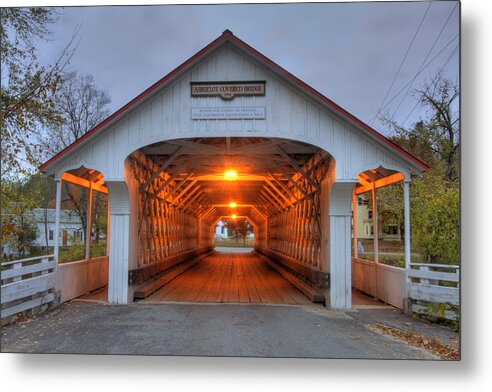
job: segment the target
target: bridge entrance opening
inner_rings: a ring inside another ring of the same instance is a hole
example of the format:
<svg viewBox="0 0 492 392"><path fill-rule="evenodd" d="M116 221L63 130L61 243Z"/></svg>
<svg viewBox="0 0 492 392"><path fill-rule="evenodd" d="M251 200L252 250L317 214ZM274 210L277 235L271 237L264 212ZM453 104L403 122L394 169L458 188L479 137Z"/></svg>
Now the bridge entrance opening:
<svg viewBox="0 0 492 392"><path fill-rule="evenodd" d="M135 299L219 302L304 303L307 299L322 302L327 282L328 263L323 235L323 196L323 185L329 177L335 163L330 155L318 147L297 141L278 138L233 137L170 140L146 146L132 153L127 159L127 168L134 185L134 196L139 208L136 222L138 239L138 266L130 270L130 282L135 288Z"/></svg>

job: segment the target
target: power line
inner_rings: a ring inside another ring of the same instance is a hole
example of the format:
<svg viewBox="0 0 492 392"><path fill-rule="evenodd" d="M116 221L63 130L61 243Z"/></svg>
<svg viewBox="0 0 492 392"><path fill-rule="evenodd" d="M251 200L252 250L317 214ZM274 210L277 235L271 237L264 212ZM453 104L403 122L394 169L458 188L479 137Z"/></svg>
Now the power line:
<svg viewBox="0 0 492 392"><path fill-rule="evenodd" d="M382 109L383 106L397 78L406 59L411 49L421 27L431 6L432 2L429 2L429 5L428 5L426 10L410 43L404 56L388 90L387 91L383 100L380 106L380 107L375 115L371 120L371 122L375 119Z"/></svg>
<svg viewBox="0 0 492 392"><path fill-rule="evenodd" d="M459 33L458 33L425 65L423 66L421 70L394 95L381 109L382 110L384 109L392 103L410 84L414 82L419 75L437 58L459 37ZM372 118L374 119L377 115L376 115Z"/></svg>
<svg viewBox="0 0 492 392"><path fill-rule="evenodd" d="M439 40L444 30L451 18L454 12L458 5L458 3L456 3L440 31L432 46L428 52L426 56L422 62L417 72L419 72L422 68L425 63L432 52L435 46ZM397 112L405 99L407 97L410 90L413 84L413 82L412 82L407 89L405 93L396 108L392 113L392 117L394 117Z"/></svg>
<svg viewBox="0 0 492 392"><path fill-rule="evenodd" d="M459 43L458 45L456 45L454 49L443 65L442 68L443 69L445 68L455 53L459 47ZM417 102L410 112L409 113L405 118L401 125L403 127L406 122L411 115L420 103L418 100Z"/></svg>

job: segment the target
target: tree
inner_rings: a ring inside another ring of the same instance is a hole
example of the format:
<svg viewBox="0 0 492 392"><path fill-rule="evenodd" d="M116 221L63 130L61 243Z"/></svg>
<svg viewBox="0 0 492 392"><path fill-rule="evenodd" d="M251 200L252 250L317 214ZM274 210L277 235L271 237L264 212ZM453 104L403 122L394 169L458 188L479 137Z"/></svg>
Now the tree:
<svg viewBox="0 0 492 392"><path fill-rule="evenodd" d="M436 162L444 162L444 175L448 185L459 180L459 149L460 145L459 130L460 118L457 103L460 95L457 83L443 75L442 71L438 71L430 80L424 83L422 87L414 91L420 105L424 110L427 116L416 123L409 129L403 128L393 119L385 116L381 119L397 133L392 139L401 146L411 151L415 155L431 166Z"/></svg>
<svg viewBox="0 0 492 392"><path fill-rule="evenodd" d="M55 63L49 66L42 66L37 59L36 43L41 40L47 41L50 37L48 26L54 23L58 17L53 8L0 8L0 51L2 74L0 90L0 123L2 143L1 160L1 173L3 179L7 174L12 176L16 173L26 173L32 166L37 164L40 149L33 135L33 130L39 127L53 126L60 121L53 98L60 83L60 75L72 56L75 34L60 55Z"/></svg>
<svg viewBox="0 0 492 392"><path fill-rule="evenodd" d="M93 76L89 75L79 75L75 72L67 72L62 75L62 83L53 98L60 117L60 121L56 123L51 124L37 133L39 143L43 146L44 158L49 158L68 146L102 121L109 115L108 105L110 104L111 99L108 93L97 88Z"/></svg>
<svg viewBox="0 0 492 392"><path fill-rule="evenodd" d="M246 238L248 234L253 233L253 227L247 219L227 219L223 221L227 228L229 237L232 237L236 239L236 243L238 243L240 238L242 239L244 244L246 242Z"/></svg>
<svg viewBox="0 0 492 392"><path fill-rule="evenodd" d="M450 185L448 181L445 162L436 162L433 167L420 178L416 179L412 182L411 216L412 228L412 241L421 252L425 261L449 264L459 264L460 241L459 192L459 185L456 181Z"/></svg>
<svg viewBox="0 0 492 392"><path fill-rule="evenodd" d="M25 184L19 181L2 182L1 215L1 229L0 233L1 237L1 241L5 253L5 246L8 245L10 249L15 249L15 254L22 257L25 256L36 237L36 226L32 214L32 210L35 205L36 195L26 194L23 188Z"/></svg>
<svg viewBox="0 0 492 392"><path fill-rule="evenodd" d="M383 228L389 224L396 224L399 228L400 236L400 240L404 241L404 214L403 191L402 182L397 183L382 187L377 190L378 216L378 227Z"/></svg>
<svg viewBox="0 0 492 392"><path fill-rule="evenodd" d="M414 92L427 117L420 120L409 129L399 126L395 120L387 118L383 120L396 131L396 135L391 138L399 145L430 165L431 169L418 178L414 179L411 186L411 205L412 239L414 247L418 249L426 261L450 264L455 264L459 262L459 149L460 145L459 130L459 122L460 118L457 105L460 93L457 84L448 78L444 77L440 71L419 89Z"/></svg>
<svg viewBox="0 0 492 392"><path fill-rule="evenodd" d="M48 226L48 210L55 208L56 189L56 185L52 178L49 177L40 173L37 173L29 177L22 189L23 194L26 195L36 196L33 200L33 208L38 208L43 209L45 241L45 246L49 247Z"/></svg>
<svg viewBox="0 0 492 392"><path fill-rule="evenodd" d="M88 206L89 190L83 187L69 182L63 181L62 194L61 201L62 209L72 211L79 217L82 228L84 235L85 242L91 240L88 238L86 238L87 228Z"/></svg>

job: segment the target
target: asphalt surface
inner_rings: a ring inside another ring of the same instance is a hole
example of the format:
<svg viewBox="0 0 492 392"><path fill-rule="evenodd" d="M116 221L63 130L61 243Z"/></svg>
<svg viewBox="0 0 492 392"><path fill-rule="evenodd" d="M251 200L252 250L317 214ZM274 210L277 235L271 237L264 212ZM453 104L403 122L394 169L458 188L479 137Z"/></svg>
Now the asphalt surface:
<svg viewBox="0 0 492 392"><path fill-rule="evenodd" d="M452 347L459 348L460 344L460 333L447 328L432 324L428 322L404 315L400 310L389 306L387 309L362 309L355 312L349 312L350 316L367 324L374 323L392 327L405 332L416 333L427 337L432 340L434 339L444 344Z"/></svg>
<svg viewBox="0 0 492 392"><path fill-rule="evenodd" d="M169 303L157 304L105 305L92 302L72 301L53 311L25 321L7 325L1 329L1 352L42 353L115 354L181 356L239 356L262 357L335 358L414 359L438 359L429 353L369 328L367 324L344 313L329 310L319 305L296 306L217 304L185 304Z"/></svg>

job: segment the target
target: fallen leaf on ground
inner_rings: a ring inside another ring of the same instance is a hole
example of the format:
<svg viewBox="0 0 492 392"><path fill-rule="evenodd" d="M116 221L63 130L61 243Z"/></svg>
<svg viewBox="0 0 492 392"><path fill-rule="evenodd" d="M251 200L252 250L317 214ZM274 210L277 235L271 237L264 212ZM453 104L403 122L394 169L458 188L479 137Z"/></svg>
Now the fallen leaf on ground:
<svg viewBox="0 0 492 392"><path fill-rule="evenodd" d="M368 326L379 330L389 335L402 340L413 346L425 348L439 357L444 360L460 360L459 349L442 343L434 339L430 340L426 337L420 334L411 332L406 332L399 329L376 323L373 323Z"/></svg>

